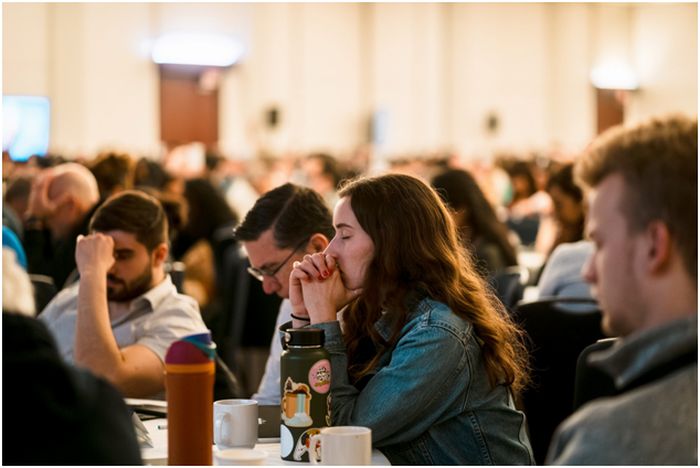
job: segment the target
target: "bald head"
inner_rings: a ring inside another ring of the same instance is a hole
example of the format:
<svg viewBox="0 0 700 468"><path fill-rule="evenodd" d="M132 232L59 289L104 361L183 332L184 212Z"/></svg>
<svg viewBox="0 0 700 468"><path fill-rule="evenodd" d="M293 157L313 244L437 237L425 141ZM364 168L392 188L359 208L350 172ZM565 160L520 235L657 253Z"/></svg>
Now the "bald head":
<svg viewBox="0 0 700 468"><path fill-rule="evenodd" d="M88 212L99 200L99 190L95 177L88 168L76 163L65 163L51 169L52 173L52 177L48 194L50 200L57 201L65 197L69 196L82 212Z"/></svg>
<svg viewBox="0 0 700 468"><path fill-rule="evenodd" d="M99 201L99 191L95 176L85 167L76 163L65 163L43 171L35 181L30 198L30 210L43 218L46 226L54 239L64 238L69 235L82 223L89 212Z"/></svg>

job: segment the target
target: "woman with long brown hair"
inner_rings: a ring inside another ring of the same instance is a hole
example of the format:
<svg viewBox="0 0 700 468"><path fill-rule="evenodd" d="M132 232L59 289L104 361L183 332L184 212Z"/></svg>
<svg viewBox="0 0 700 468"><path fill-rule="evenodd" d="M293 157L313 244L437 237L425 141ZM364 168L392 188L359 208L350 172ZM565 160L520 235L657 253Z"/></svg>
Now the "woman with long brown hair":
<svg viewBox="0 0 700 468"><path fill-rule="evenodd" d="M342 188L334 215L335 235L325 252L305 256L303 262L296 262L290 277L290 293L295 327L308 326L324 329L332 366L332 424L370 426L374 443L393 464L528 464L533 462L523 414L514 408L513 398L526 382L526 356L519 331L487 288L459 243L457 231L450 215L434 190L418 179L403 174L353 180ZM336 315L342 309L342 332Z"/></svg>

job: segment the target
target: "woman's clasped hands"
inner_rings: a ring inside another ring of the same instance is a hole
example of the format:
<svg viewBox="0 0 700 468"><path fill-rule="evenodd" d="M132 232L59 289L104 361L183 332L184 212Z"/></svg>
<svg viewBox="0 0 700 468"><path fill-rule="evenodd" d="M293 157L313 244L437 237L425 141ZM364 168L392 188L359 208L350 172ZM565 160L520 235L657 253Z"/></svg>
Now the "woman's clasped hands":
<svg viewBox="0 0 700 468"><path fill-rule="evenodd" d="M361 289L350 290L345 287L338 267L336 258L331 255L323 253L306 254L301 262L294 262L290 278L289 296L294 315L298 317L308 317L311 323L317 323L328 322L337 320L336 315L338 311L361 293Z"/></svg>

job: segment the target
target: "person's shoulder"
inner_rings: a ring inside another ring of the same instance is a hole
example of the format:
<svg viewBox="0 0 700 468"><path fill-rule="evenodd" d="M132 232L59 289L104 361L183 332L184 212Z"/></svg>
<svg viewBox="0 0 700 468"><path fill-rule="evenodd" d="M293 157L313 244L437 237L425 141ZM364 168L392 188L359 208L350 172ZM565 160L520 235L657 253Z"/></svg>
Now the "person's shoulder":
<svg viewBox="0 0 700 468"><path fill-rule="evenodd" d="M548 458L548 464L585 464L589 465L626 464L686 464L697 453L691 448L696 447L697 421L697 395L696 390L697 366L684 369L672 376L616 396L597 399L585 405L562 423L553 437ZM695 383L688 384L690 378ZM688 382L678 384L684 379Z"/></svg>
<svg viewBox="0 0 700 468"><path fill-rule="evenodd" d="M697 381L697 364L687 366L666 377L615 396L600 398L588 403L566 420L562 427L562 431L587 429L604 432L619 433L623 426L634 426L643 422L657 413L665 413L670 415L676 407L682 407L689 402L697 402L697 394L693 385L688 385Z"/></svg>
<svg viewBox="0 0 700 468"><path fill-rule="evenodd" d="M56 299L77 299L79 288L80 282L76 281L70 285L60 290L56 295Z"/></svg>
<svg viewBox="0 0 700 468"><path fill-rule="evenodd" d="M203 332L207 329L202 317L197 301L191 297L177 292L174 287L172 291L162 297L153 307L152 312L146 315L141 325L143 328L153 330L157 329L163 331L164 327L170 329L184 329L188 330L192 333L199 332Z"/></svg>
<svg viewBox="0 0 700 468"><path fill-rule="evenodd" d="M418 331L427 329L438 330L444 330L458 337L463 338L467 336L471 329L470 323L455 313L450 306L443 302L427 297L425 297L417 303L412 314L412 318L407 325L408 329L412 329Z"/></svg>
<svg viewBox="0 0 700 468"><path fill-rule="evenodd" d="M620 434L619 425L628 425L628 421L618 417L619 408L618 401L615 397L598 399L585 405L561 423L553 436L549 451L547 464L597 464L593 459L597 450L605 450Z"/></svg>
<svg viewBox="0 0 700 468"><path fill-rule="evenodd" d="M168 300L174 304L179 304L182 306L187 306L187 308L194 310L198 312L199 310L199 304L193 297L177 292Z"/></svg>
<svg viewBox="0 0 700 468"><path fill-rule="evenodd" d="M593 244L589 241L581 241L561 244L554 249L545 265L538 283L539 296L558 296L591 297L590 287L581 274L581 269L593 250ZM566 309L578 310L578 307L571 306ZM589 310L588 306L581 310Z"/></svg>
<svg viewBox="0 0 700 468"><path fill-rule="evenodd" d="M128 409L120 393L108 382L84 369L67 367L66 371L71 377L76 404L72 412L77 413L75 431L82 434L80 440L85 441L90 440L91 450L85 453L85 461L90 461L101 464L127 464L140 463L140 451L133 431Z"/></svg>
<svg viewBox="0 0 700 468"><path fill-rule="evenodd" d="M568 262L572 259L587 258L594 249L594 245L593 242L586 240L581 240L581 241L559 244L552 252L550 261Z"/></svg>
<svg viewBox="0 0 700 468"><path fill-rule="evenodd" d="M31 356L37 354L41 355L45 349L49 349L53 354L56 346L53 338L46 325L34 317L26 316L21 314L4 312L2 320L2 326L3 345L12 350L12 353L4 353L3 358L3 363L14 362L15 358L20 362L26 363L27 359Z"/></svg>
<svg viewBox="0 0 700 468"><path fill-rule="evenodd" d="M199 310L199 306L196 300L192 297L178 292L170 278L166 276L164 280L145 294L144 297L151 302L155 314L163 314L173 310L181 310L189 314L200 314Z"/></svg>
<svg viewBox="0 0 700 468"><path fill-rule="evenodd" d="M46 321L61 315L66 312L73 311L77 312L77 304L79 288L79 282L76 282L71 285L64 288L57 293L46 306L42 311L37 311L37 318L45 322Z"/></svg>
<svg viewBox="0 0 700 468"><path fill-rule="evenodd" d="M158 316L165 315L184 315L192 317L201 317L201 315L197 301L193 298L187 295L175 292L171 295L169 295L154 308L154 315Z"/></svg>

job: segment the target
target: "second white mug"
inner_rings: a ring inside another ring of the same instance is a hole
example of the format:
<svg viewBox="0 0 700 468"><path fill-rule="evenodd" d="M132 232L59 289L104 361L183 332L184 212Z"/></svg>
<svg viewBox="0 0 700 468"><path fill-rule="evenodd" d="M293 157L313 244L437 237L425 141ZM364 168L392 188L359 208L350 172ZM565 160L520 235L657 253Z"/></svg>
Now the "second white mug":
<svg viewBox="0 0 700 468"><path fill-rule="evenodd" d="M371 465L371 453L372 449L371 438L371 429L359 426L338 426L322 428L319 434L311 436L309 456L311 464L332 465Z"/></svg>
<svg viewBox="0 0 700 468"><path fill-rule="evenodd" d="M258 436L258 404L256 400L242 399L227 399L214 402L213 417L214 415L214 442L220 449L233 448L253 448L257 442Z"/></svg>

